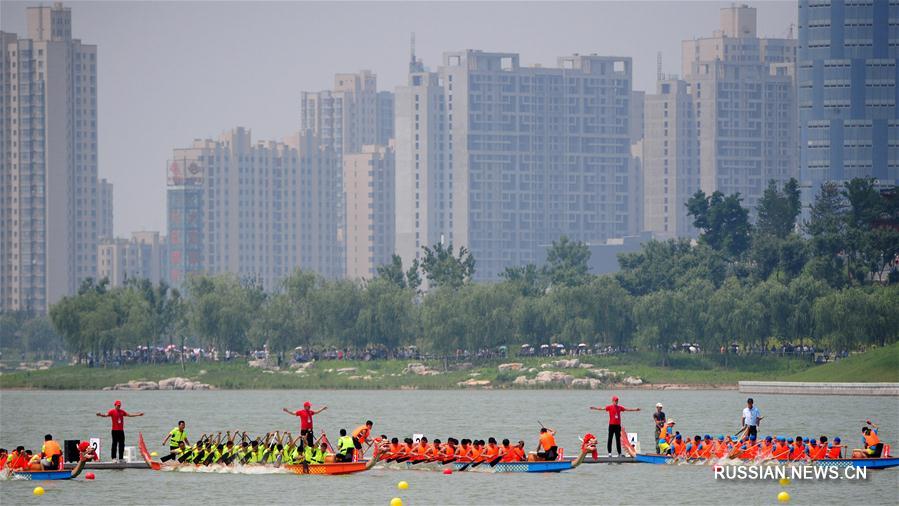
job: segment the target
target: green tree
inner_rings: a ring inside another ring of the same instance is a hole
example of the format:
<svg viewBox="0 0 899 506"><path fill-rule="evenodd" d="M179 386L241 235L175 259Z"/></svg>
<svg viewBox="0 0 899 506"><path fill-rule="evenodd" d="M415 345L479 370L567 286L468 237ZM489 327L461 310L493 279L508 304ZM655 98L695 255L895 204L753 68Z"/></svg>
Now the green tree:
<svg viewBox="0 0 899 506"><path fill-rule="evenodd" d="M424 257L421 263L421 268L428 280L432 288L444 286L452 288L458 288L470 281L475 269L475 259L464 246L459 248L458 255L454 254L454 249L451 243L446 247L442 242L431 247L423 246Z"/></svg>
<svg viewBox="0 0 899 506"><path fill-rule="evenodd" d="M528 264L523 266L507 267L499 276L519 293L524 296L531 297L541 295L546 289L546 279L536 265L532 264Z"/></svg>
<svg viewBox="0 0 899 506"><path fill-rule="evenodd" d="M390 263L379 266L376 268L377 276L387 280L400 288L406 288L406 279L402 264L402 260L400 256L396 254L393 254Z"/></svg>
<svg viewBox="0 0 899 506"><path fill-rule="evenodd" d="M840 287L844 285L846 278L842 273L844 266L842 254L846 248L846 217L847 209L839 187L836 183L829 182L822 185L810 209L809 219L804 226L804 230L810 237L809 249L811 257L805 269L811 275L820 279L825 279L832 287Z"/></svg>
<svg viewBox="0 0 899 506"><path fill-rule="evenodd" d="M544 268L547 277L553 286L576 286L586 283L590 278L588 265L591 254L589 248L583 241L571 241L568 237L563 235L558 241L553 241L552 245L547 252L547 263Z"/></svg>
<svg viewBox="0 0 899 506"><path fill-rule="evenodd" d="M748 210L742 207L740 194L735 194L727 196L717 191L707 197L703 191L697 191L686 203L688 214L694 218L693 225L702 231L700 239L715 250L722 252L732 258L738 258L748 248L750 227L748 219Z"/></svg>
<svg viewBox="0 0 899 506"><path fill-rule="evenodd" d="M790 235L795 229L797 219L801 211L800 193L798 182L792 178L785 183L782 190L777 189L776 181L770 180L757 206L757 212L758 218L756 228L757 234L768 235L783 239Z"/></svg>

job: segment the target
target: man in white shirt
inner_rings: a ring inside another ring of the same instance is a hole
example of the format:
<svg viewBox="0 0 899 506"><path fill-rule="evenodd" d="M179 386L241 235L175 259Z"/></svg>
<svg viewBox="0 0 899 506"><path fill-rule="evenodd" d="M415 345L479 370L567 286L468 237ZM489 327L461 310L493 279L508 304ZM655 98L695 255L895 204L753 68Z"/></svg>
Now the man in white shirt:
<svg viewBox="0 0 899 506"><path fill-rule="evenodd" d="M754 402L752 398L747 398L747 407L743 409L741 420L741 427L745 428L747 432L746 432L745 436L757 436L757 429L762 418L758 409L759 408L754 407Z"/></svg>

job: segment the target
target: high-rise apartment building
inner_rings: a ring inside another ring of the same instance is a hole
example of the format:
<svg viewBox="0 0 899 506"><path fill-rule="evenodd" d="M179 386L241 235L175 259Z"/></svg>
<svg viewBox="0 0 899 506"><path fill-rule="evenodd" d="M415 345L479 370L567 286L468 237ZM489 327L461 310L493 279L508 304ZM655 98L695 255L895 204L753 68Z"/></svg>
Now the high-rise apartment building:
<svg viewBox="0 0 899 506"><path fill-rule="evenodd" d="M113 206L114 202L113 197L113 184L105 179L100 179L98 186L98 239L110 239L114 237L114 229Z"/></svg>
<svg viewBox="0 0 899 506"><path fill-rule="evenodd" d="M97 237L99 229L97 163L97 47L72 38L71 10L58 3L48 6L27 8L28 38L19 38L16 34L0 32L0 108L3 112L0 139L0 304L0 310L30 310L43 312L63 296L74 293L81 280L97 275Z"/></svg>
<svg viewBox="0 0 899 506"><path fill-rule="evenodd" d="M341 73L335 75L333 89L316 92L303 92L301 99L301 131L310 132L317 137L325 148L331 149L336 153L334 170L337 174L334 203L336 207L338 226L336 239L340 264L344 265L346 261L346 202L344 184L342 180L343 156L349 153L360 153L365 145L386 145L393 136L394 106L393 94L388 91L377 91L377 76L370 71L364 70L357 73Z"/></svg>
<svg viewBox="0 0 899 506"><path fill-rule="evenodd" d="M821 1L799 0L798 90L801 181L804 199L810 202L822 182L847 180L857 177L875 177L883 184L897 184L899 180L899 86L899 2L892 0L839 0Z"/></svg>
<svg viewBox="0 0 899 506"><path fill-rule="evenodd" d="M383 146L372 145L363 147L361 153L345 154L343 158L343 178L347 202L346 217L346 277L350 279L371 279L376 273L377 267L389 263L394 251L395 207L395 163L393 146Z"/></svg>
<svg viewBox="0 0 899 506"><path fill-rule="evenodd" d="M684 205L694 193L700 189L700 178L697 137L697 129L693 98L686 82L677 78L664 80L658 83L656 93L647 95L645 102L645 137L643 145L643 155L644 229L653 232L660 238L682 237L695 235L695 229Z"/></svg>
<svg viewBox="0 0 899 506"><path fill-rule="evenodd" d="M252 142L250 130L237 128L216 139L195 140L191 147L175 149L169 165L169 234L169 267L172 284L179 285L192 273L228 273L260 281L266 288L271 288L298 267L316 271L327 277L338 277L343 272L336 255L336 211L333 205L335 182L333 151L322 147L319 140L310 136L297 136L285 142Z"/></svg>
<svg viewBox="0 0 899 506"><path fill-rule="evenodd" d="M397 249L407 266L423 247L442 240L470 249L477 261L476 279L492 280L507 267L545 260L545 245L565 234L576 240L597 240L623 236L636 227L632 215L631 143L629 122L632 81L631 58L577 55L560 58L556 68L521 67L518 54L471 51L444 53L443 64L436 72L427 72L419 65L410 65L409 85L396 89Z"/></svg>
<svg viewBox="0 0 899 506"><path fill-rule="evenodd" d="M759 38L756 29L756 9L742 4L721 9L721 28L710 37L684 41L682 45L682 64L683 78L690 86L696 123L701 188L707 193L719 191L725 194L741 193L743 204L753 211L769 180L783 181L798 175L797 122L795 82L796 40L787 38Z"/></svg>
<svg viewBox="0 0 899 506"><path fill-rule="evenodd" d="M167 251L164 238L160 238L159 232L151 231L133 232L131 239L117 238L102 239L98 246L98 279L107 278L111 287L123 286L128 279L147 279L155 284L165 280L165 266Z"/></svg>

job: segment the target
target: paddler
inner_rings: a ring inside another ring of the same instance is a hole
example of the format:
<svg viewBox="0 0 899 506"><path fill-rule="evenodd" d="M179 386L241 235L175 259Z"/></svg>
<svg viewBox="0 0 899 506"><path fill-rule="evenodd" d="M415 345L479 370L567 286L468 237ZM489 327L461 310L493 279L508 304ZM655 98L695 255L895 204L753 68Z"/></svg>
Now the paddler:
<svg viewBox="0 0 899 506"><path fill-rule="evenodd" d="M797 435L793 444L790 450L789 456L789 460L794 461L801 460L805 460L807 457L805 445L804 445L802 436Z"/></svg>
<svg viewBox="0 0 899 506"><path fill-rule="evenodd" d="M842 457L842 448L845 446L840 444L842 440L838 437L835 437L833 443L828 446L827 458L832 459L838 459Z"/></svg>
<svg viewBox="0 0 899 506"><path fill-rule="evenodd" d="M185 430L186 424L184 420L180 420L175 428L173 428L163 440L162 445L164 445L168 442L170 451L169 455L163 456L160 460L164 462L176 458L176 450L178 450L181 442L189 444L187 439Z"/></svg>
<svg viewBox="0 0 899 506"><path fill-rule="evenodd" d="M554 437L556 433L552 428L541 427L540 432L537 453L537 457L542 460L549 461L557 460L558 456L558 447Z"/></svg>
<svg viewBox="0 0 899 506"><path fill-rule="evenodd" d="M612 404L602 407L590 407L591 410L604 411L608 412L609 416L609 422L607 446L608 456L611 459L612 440L615 439L618 458L622 456L621 449L621 413L628 411L640 411L640 408L626 408L619 405L619 399L617 395L612 395Z"/></svg>
<svg viewBox="0 0 899 506"><path fill-rule="evenodd" d="M22 446L18 446L11 454L10 458L8 459L9 467L12 470L21 469L27 467L28 463L28 459L31 457L26 456L26 449Z"/></svg>
<svg viewBox="0 0 899 506"><path fill-rule="evenodd" d="M305 401L303 405L303 409L294 411L289 410L286 408L282 408L283 411L288 414L297 416L300 420L300 435L305 437L307 432L313 434L314 438L313 417L327 409L327 405L317 410L312 410L312 405L310 401Z"/></svg>
<svg viewBox="0 0 899 506"><path fill-rule="evenodd" d="M699 458L708 459L712 458L712 453L714 445L710 434L705 434L702 441Z"/></svg>
<svg viewBox="0 0 899 506"><path fill-rule="evenodd" d="M335 456L335 462L352 462L354 450L357 449L355 439L351 436L347 435L346 429L340 429L340 436L337 443L337 452Z"/></svg>
<svg viewBox="0 0 899 506"><path fill-rule="evenodd" d="M862 434L865 454L869 458L880 458L882 454L884 444L880 441L878 431L878 426L867 419L866 424L862 429Z"/></svg>
<svg viewBox="0 0 899 506"><path fill-rule="evenodd" d="M808 453L811 460L821 460L826 458L826 453L827 447L823 444L818 444L816 439L811 439L809 443Z"/></svg>
<svg viewBox="0 0 899 506"><path fill-rule="evenodd" d="M0 448L0 471L4 470L6 467L7 461L9 457L8 451L4 448Z"/></svg>
<svg viewBox="0 0 899 506"><path fill-rule="evenodd" d="M677 434L675 437L673 445L673 453L676 458L686 458L686 445L681 435Z"/></svg>
<svg viewBox="0 0 899 506"><path fill-rule="evenodd" d="M352 432L352 437L355 442L357 450L361 450L363 444L370 443L371 431L373 426L373 422L369 419L365 424L358 427Z"/></svg>
<svg viewBox="0 0 899 506"><path fill-rule="evenodd" d="M41 450L42 459L41 460L41 465L44 470L56 470L60 468L60 462L62 458L62 451L59 444L53 439L52 435L48 434L44 436L44 443Z"/></svg>
<svg viewBox="0 0 899 506"><path fill-rule="evenodd" d="M483 453L483 459L487 462L491 462L497 459L501 454L501 449L497 444L497 440L492 436L488 438L488 441Z"/></svg>

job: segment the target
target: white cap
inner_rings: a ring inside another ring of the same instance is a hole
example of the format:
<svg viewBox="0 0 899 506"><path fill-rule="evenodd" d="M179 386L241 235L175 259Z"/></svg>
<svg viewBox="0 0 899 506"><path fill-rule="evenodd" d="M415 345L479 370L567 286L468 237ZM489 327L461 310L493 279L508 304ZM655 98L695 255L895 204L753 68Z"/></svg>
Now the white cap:
<svg viewBox="0 0 899 506"><path fill-rule="evenodd" d="M663 407L662 403L657 403L656 406L657 408L661 408Z"/></svg>

